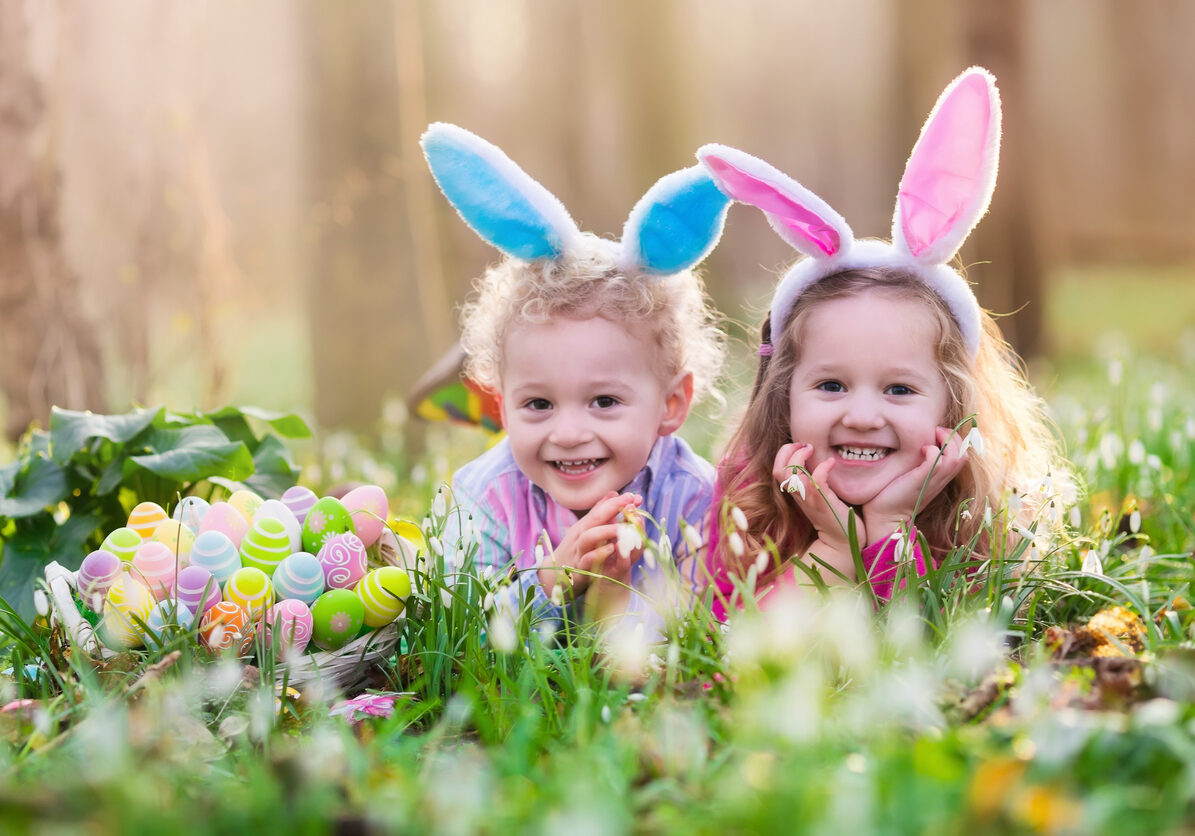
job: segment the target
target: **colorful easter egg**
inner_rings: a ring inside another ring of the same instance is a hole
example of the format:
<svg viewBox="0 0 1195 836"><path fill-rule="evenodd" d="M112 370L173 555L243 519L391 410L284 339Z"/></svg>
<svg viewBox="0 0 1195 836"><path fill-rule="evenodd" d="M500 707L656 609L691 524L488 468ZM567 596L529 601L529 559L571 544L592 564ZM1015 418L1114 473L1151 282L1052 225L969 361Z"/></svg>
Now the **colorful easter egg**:
<svg viewBox="0 0 1195 836"><path fill-rule="evenodd" d="M357 586L356 592L363 602L365 625L372 628L382 627L394 621L403 611L406 597L410 595L411 587L407 573L395 566L386 566L369 571Z"/></svg>
<svg viewBox="0 0 1195 836"><path fill-rule="evenodd" d="M142 536L132 529L125 526L114 530L107 535L101 545L101 549L113 553L126 563L130 563L136 551L142 542Z"/></svg>
<svg viewBox="0 0 1195 836"><path fill-rule="evenodd" d="M145 501L135 506L130 513L127 526L135 531L144 539L151 537L154 531L161 522L169 518L164 509L156 503L151 501Z"/></svg>
<svg viewBox="0 0 1195 836"><path fill-rule="evenodd" d="M245 567L235 571L225 584L223 598L244 608L253 620L257 620L261 613L274 602L274 593L269 579L265 572L255 567Z"/></svg>
<svg viewBox="0 0 1195 836"><path fill-rule="evenodd" d="M302 532L303 550L317 555L325 540L334 535L354 531L352 519L348 512L340 501L333 497L323 497L316 502L308 512L303 524Z"/></svg>
<svg viewBox="0 0 1195 836"><path fill-rule="evenodd" d="M263 502L254 514L254 521L264 518L274 518L283 524L290 542L290 553L295 553L302 550L301 524L290 509L279 500L270 499Z"/></svg>
<svg viewBox="0 0 1195 836"><path fill-rule="evenodd" d="M178 558L180 568L189 565L190 559L190 552L196 535L180 521L169 519L160 523L151 536L151 540L163 543L169 547Z"/></svg>
<svg viewBox="0 0 1195 836"><path fill-rule="evenodd" d="M246 653L252 640L249 614L245 609L230 601L220 601L203 616L199 629L199 635L204 644L212 650L217 651L235 647L238 653Z"/></svg>
<svg viewBox="0 0 1195 836"><path fill-rule="evenodd" d="M278 600L289 599L298 599L309 605L315 601L326 589L324 569L317 557L306 552L298 552L288 556L280 562L271 579Z"/></svg>
<svg viewBox="0 0 1195 836"><path fill-rule="evenodd" d="M232 493L228 500L228 504L242 514L247 523L252 521L257 510L264 501L262 497L249 489L241 489Z"/></svg>
<svg viewBox="0 0 1195 836"><path fill-rule="evenodd" d="M103 616L100 626L100 632L105 644L114 650L139 646L143 640L137 619L144 623L154 602L148 589L138 580L125 572L108 591L103 607Z"/></svg>
<svg viewBox="0 0 1195 836"><path fill-rule="evenodd" d="M364 610L360 598L352 591L345 589L332 589L320 596L312 606L311 611L313 619L313 642L323 650L334 650L338 649L356 637L362 626L364 618Z"/></svg>
<svg viewBox="0 0 1195 836"><path fill-rule="evenodd" d="M218 531L226 535L238 549L249 527L247 519L237 510L227 502L217 502L212 504L204 515L199 528L199 534L209 531Z"/></svg>
<svg viewBox="0 0 1195 836"><path fill-rule="evenodd" d="M177 628L188 629L191 625L193 618L193 614L185 604L173 599L167 599L158 602L151 608L145 622L148 632L145 637L146 643L152 646L163 645L172 637L164 631L168 625Z"/></svg>
<svg viewBox="0 0 1195 836"><path fill-rule="evenodd" d="M324 572L326 586L330 589L339 588L350 589L365 576L367 568L367 555L365 547L359 537L349 531L333 535L325 541L317 556Z"/></svg>
<svg viewBox="0 0 1195 836"><path fill-rule="evenodd" d="M309 511L314 506L318 499L315 493L307 487L295 485L283 492L280 501L290 509L302 526Z"/></svg>
<svg viewBox="0 0 1195 836"><path fill-rule="evenodd" d="M241 567L239 551L230 538L221 531L212 530L200 533L193 543L190 556L192 566L199 566L208 570L222 586L232 574Z"/></svg>
<svg viewBox="0 0 1195 836"><path fill-rule="evenodd" d="M120 577L125 568L124 564L115 554L102 549L91 552L84 558L76 575L76 587L82 601L96 613L102 609L104 599L111 588Z"/></svg>
<svg viewBox="0 0 1195 836"><path fill-rule="evenodd" d="M174 507L171 518L182 523L194 534L198 533L202 518L210 506L209 501L197 496L186 496Z"/></svg>
<svg viewBox="0 0 1195 836"><path fill-rule="evenodd" d="M177 570L177 558L169 547L161 542L150 540L138 547L131 564L131 573L137 579L143 582L155 599L159 601L169 596Z"/></svg>
<svg viewBox="0 0 1195 836"><path fill-rule="evenodd" d="M383 489L375 485L364 485L349 491L340 501L352 518L355 532L367 547L373 545L377 540L386 524L389 514L388 500Z"/></svg>
<svg viewBox="0 0 1195 836"><path fill-rule="evenodd" d="M267 612L266 620L267 640L273 642L274 635L278 637L279 646L289 654L296 655L304 651L311 639L313 631L313 619L311 611L306 603L296 599L284 599L273 605Z"/></svg>
<svg viewBox="0 0 1195 836"><path fill-rule="evenodd" d="M208 569L195 565L191 565L180 570L177 577L174 592L175 597L193 613L197 612L205 613L221 600L221 585Z"/></svg>
<svg viewBox="0 0 1195 836"><path fill-rule="evenodd" d="M242 541L240 555L242 566L260 569L268 576L272 575L281 560L291 554L290 541L282 522L269 517L264 517L254 522Z"/></svg>

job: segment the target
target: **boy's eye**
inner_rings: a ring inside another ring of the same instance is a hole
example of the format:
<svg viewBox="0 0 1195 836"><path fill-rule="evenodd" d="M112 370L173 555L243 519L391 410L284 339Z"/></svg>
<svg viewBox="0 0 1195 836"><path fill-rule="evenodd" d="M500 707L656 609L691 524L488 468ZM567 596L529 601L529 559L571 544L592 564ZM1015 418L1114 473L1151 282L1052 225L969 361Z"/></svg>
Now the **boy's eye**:
<svg viewBox="0 0 1195 836"><path fill-rule="evenodd" d="M833 380L827 380L818 384L816 388L822 391L834 393L845 392L845 387L839 381Z"/></svg>
<svg viewBox="0 0 1195 836"><path fill-rule="evenodd" d="M545 411L552 408L551 402L543 398L534 398L527 401L524 405L525 407L534 411Z"/></svg>
<svg viewBox="0 0 1195 836"><path fill-rule="evenodd" d="M914 394L915 390L907 385L901 384L893 384L886 389L887 393L893 395L901 396Z"/></svg>
<svg viewBox="0 0 1195 836"><path fill-rule="evenodd" d="M617 399L611 396L597 396L592 402L594 406L600 409L610 409L618 403Z"/></svg>

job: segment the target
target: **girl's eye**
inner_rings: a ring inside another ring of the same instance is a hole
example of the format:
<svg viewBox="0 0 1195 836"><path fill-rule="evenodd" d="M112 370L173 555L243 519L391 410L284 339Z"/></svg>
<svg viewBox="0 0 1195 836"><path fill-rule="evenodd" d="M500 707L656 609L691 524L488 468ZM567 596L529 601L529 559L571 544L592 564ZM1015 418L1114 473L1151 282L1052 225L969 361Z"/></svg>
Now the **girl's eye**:
<svg viewBox="0 0 1195 836"><path fill-rule="evenodd" d="M610 409L618 403L617 399L611 396L597 396L593 401L594 406L600 409Z"/></svg>
<svg viewBox="0 0 1195 836"><path fill-rule="evenodd" d="M901 384L895 384L888 387L887 392L888 394L900 396L916 394L915 391L909 386Z"/></svg>
<svg viewBox="0 0 1195 836"><path fill-rule="evenodd" d="M533 411L545 411L551 409L552 405L551 402L546 399L540 398L533 398L526 402L524 406Z"/></svg>
<svg viewBox="0 0 1195 836"><path fill-rule="evenodd" d="M838 381L830 380L819 383L816 388L822 391L834 393L845 392L845 387Z"/></svg>

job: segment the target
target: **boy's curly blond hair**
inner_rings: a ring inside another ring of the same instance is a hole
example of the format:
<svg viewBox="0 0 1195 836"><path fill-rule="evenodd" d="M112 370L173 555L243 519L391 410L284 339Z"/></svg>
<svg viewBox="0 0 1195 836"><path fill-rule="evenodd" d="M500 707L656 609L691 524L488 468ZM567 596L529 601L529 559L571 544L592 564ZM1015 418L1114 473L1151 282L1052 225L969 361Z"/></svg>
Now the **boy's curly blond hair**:
<svg viewBox="0 0 1195 836"><path fill-rule="evenodd" d="M652 363L663 381L686 371L693 373L695 401L706 395L721 401L715 386L725 356L725 340L700 278L692 269L664 277L624 269L617 264L617 250L610 242L587 233L561 257L530 262L509 257L492 267L474 283L474 291L461 309L461 345L466 355L465 374L481 385L494 391L500 387L505 339L512 327L523 322L544 323L558 317L583 318L598 316L620 323L645 325L657 351Z"/></svg>

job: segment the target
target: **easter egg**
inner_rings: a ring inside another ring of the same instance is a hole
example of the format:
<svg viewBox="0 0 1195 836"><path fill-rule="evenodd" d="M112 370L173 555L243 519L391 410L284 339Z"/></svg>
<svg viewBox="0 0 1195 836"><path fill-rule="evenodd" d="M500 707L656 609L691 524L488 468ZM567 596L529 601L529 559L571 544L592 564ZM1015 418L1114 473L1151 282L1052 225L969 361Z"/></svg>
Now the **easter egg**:
<svg viewBox="0 0 1195 836"><path fill-rule="evenodd" d="M240 551L240 557L242 566L260 569L268 576L272 575L281 560L291 554L290 542L283 523L270 517L264 517L254 522L242 541Z"/></svg>
<svg viewBox="0 0 1195 836"><path fill-rule="evenodd" d="M199 629L200 638L207 647L214 651L235 647L240 654L246 652L252 639L248 612L232 601L221 601L209 610L202 618Z"/></svg>
<svg viewBox="0 0 1195 836"><path fill-rule="evenodd" d="M243 516L247 523L252 521L257 510L264 501L262 497L249 489L241 489L232 493L227 502Z"/></svg>
<svg viewBox="0 0 1195 836"><path fill-rule="evenodd" d="M115 554L102 549L91 552L84 558L76 575L76 587L83 602L94 611L98 612L102 609L103 601L109 590L120 577L125 568L123 562Z"/></svg>
<svg viewBox="0 0 1195 836"><path fill-rule="evenodd" d="M274 593L268 577L263 571L254 567L245 567L235 571L225 584L223 598L240 606L247 611L252 619L256 620L259 616L274 600Z"/></svg>
<svg viewBox="0 0 1195 836"><path fill-rule="evenodd" d="M263 502L254 514L254 521L264 518L276 519L283 524L290 542L290 553L295 553L302 550L301 524L290 509L279 500L270 499Z"/></svg>
<svg viewBox="0 0 1195 836"><path fill-rule="evenodd" d="M283 559L276 568L271 580L278 599L298 599L309 605L315 601L326 589L324 569L317 557L306 552L297 552Z"/></svg>
<svg viewBox="0 0 1195 836"><path fill-rule="evenodd" d="M116 555L123 561L127 563L131 561L137 549L142 543L142 536L132 529L125 526L114 530L106 536L101 546L102 550L108 551Z"/></svg>
<svg viewBox="0 0 1195 836"><path fill-rule="evenodd" d="M247 519L237 510L227 502L217 502L212 504L204 515L199 528L200 535L208 531L218 531L226 535L238 549L249 527Z"/></svg>
<svg viewBox="0 0 1195 836"><path fill-rule="evenodd" d="M321 547L328 538L334 535L354 531L351 517L341 502L333 497L323 497L316 502L307 513L302 529L303 550L317 555Z"/></svg>
<svg viewBox="0 0 1195 836"><path fill-rule="evenodd" d="M193 619L193 614L186 605L173 599L167 599L158 602L151 608L145 622L148 632L145 638L147 644L154 645L164 645L168 637L164 632L167 626L185 629L189 628Z"/></svg>
<svg viewBox="0 0 1195 836"><path fill-rule="evenodd" d="M151 537L154 531L161 522L169 518L164 509L156 503L151 501L146 501L135 506L130 513L127 526L135 531L144 539Z"/></svg>
<svg viewBox="0 0 1195 836"><path fill-rule="evenodd" d="M325 541L317 556L320 563L323 568L326 586L330 589L350 589L365 576L367 565L367 556L365 547L360 538L350 532L332 535Z"/></svg>
<svg viewBox="0 0 1195 836"><path fill-rule="evenodd" d="M191 565L207 569L215 578L222 586L232 574L241 567L239 551L229 537L221 531L212 530L200 533L193 543L190 556Z"/></svg>
<svg viewBox="0 0 1195 836"><path fill-rule="evenodd" d="M383 489L375 485L364 485L349 491L340 501L352 518L355 532L367 547L376 542L386 524L389 514L388 500Z"/></svg>
<svg viewBox="0 0 1195 836"><path fill-rule="evenodd" d="M332 589L320 596L312 606L313 630L312 640L320 649L335 651L356 637L363 623L364 611L360 598L352 591L345 589Z"/></svg>
<svg viewBox="0 0 1195 836"><path fill-rule="evenodd" d="M307 604L296 599L285 599L276 603L268 610L266 619L267 639L272 642L275 635L278 639L279 647L285 649L287 653L298 654L304 651L311 639L313 631L313 617Z"/></svg>
<svg viewBox="0 0 1195 836"><path fill-rule="evenodd" d="M171 518L187 527L193 534L197 534L203 516L211 505L208 501L198 496L186 496L174 507Z"/></svg>
<svg viewBox="0 0 1195 836"><path fill-rule="evenodd" d="M407 573L398 567L386 566L371 571L357 584L356 593L361 598L364 610L364 621L367 627L376 628L384 626L395 620L404 609L406 597L410 595L411 587Z"/></svg>
<svg viewBox="0 0 1195 836"><path fill-rule="evenodd" d="M137 579L126 572L114 583L107 595L103 607L103 616L100 627L105 644L114 649L121 649L139 646L142 642L142 635L136 620L145 621L154 602L149 590Z"/></svg>
<svg viewBox="0 0 1195 836"><path fill-rule="evenodd" d="M190 552L196 535L180 521L169 519L160 523L154 531L150 539L167 545L178 558L180 566L190 565Z"/></svg>
<svg viewBox="0 0 1195 836"><path fill-rule="evenodd" d="M300 524L304 523L307 513L317 501L318 497L307 487L296 485L283 492L280 501L290 509Z"/></svg>
<svg viewBox="0 0 1195 836"><path fill-rule="evenodd" d="M167 597L173 587L175 575L177 571L177 558L168 546L163 543L151 540L139 546L132 560L131 569L132 576L143 582L155 599L159 601Z"/></svg>
<svg viewBox="0 0 1195 836"><path fill-rule="evenodd" d="M221 589L219 583L208 569L195 565L191 565L180 570L176 580L174 594L180 604L184 605L193 613L197 612L205 613L221 600Z"/></svg>

